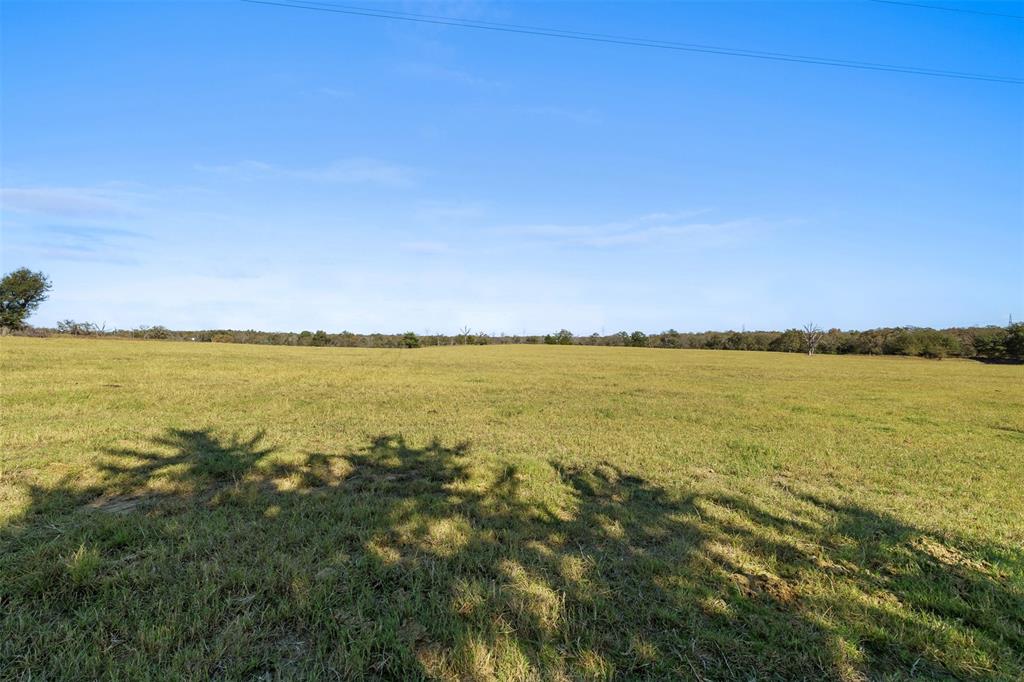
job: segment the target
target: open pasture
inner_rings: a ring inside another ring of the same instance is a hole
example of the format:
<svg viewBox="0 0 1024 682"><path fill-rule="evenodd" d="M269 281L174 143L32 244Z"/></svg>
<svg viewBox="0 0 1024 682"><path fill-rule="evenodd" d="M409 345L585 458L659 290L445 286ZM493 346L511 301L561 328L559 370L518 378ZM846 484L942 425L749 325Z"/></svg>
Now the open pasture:
<svg viewBox="0 0 1024 682"><path fill-rule="evenodd" d="M0 345L0 677L6 679L334 678L443 679L1022 679L1024 670L1024 368L956 360L547 346L446 347L399 351L5 337Z"/></svg>

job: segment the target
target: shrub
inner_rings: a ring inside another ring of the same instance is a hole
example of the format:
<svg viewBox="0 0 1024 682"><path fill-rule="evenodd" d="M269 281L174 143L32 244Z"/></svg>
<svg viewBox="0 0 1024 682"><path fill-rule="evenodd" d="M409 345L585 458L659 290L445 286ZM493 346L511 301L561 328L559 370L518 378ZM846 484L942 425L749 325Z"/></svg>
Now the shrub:
<svg viewBox="0 0 1024 682"><path fill-rule="evenodd" d="M63 334L67 334L79 336L84 335L91 335L99 333L101 329L97 324L86 322L76 322L75 320L67 319L57 322L57 332Z"/></svg>

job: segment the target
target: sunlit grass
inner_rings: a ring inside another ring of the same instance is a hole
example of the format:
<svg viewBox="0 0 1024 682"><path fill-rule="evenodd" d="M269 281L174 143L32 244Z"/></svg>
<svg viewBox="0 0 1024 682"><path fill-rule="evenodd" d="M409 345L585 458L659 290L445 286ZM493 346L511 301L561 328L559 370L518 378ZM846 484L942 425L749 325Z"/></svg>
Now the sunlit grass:
<svg viewBox="0 0 1024 682"><path fill-rule="evenodd" d="M0 349L0 678L361 677L460 679L864 679L922 677L1020 679L1024 665L1024 369L965 361L579 347L449 347L400 351L115 341L3 338Z"/></svg>

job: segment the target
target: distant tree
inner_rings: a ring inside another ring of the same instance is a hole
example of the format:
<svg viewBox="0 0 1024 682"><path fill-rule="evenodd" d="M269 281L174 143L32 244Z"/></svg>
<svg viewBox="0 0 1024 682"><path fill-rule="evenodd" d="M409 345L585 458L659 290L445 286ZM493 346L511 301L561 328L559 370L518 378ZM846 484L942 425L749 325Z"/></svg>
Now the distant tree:
<svg viewBox="0 0 1024 682"><path fill-rule="evenodd" d="M669 329L661 334L657 342L660 347L667 348L679 348L683 347L683 342L681 334L677 331L673 329Z"/></svg>
<svg viewBox="0 0 1024 682"><path fill-rule="evenodd" d="M759 331L755 332L746 332L744 335L744 350L767 351L770 343L774 336L772 333Z"/></svg>
<svg viewBox="0 0 1024 682"><path fill-rule="evenodd" d="M309 345L314 346L325 346L329 345L330 340L326 332L322 330L318 330L310 337Z"/></svg>
<svg viewBox="0 0 1024 682"><path fill-rule="evenodd" d="M648 336L643 332L638 330L629 335L629 345L635 347L644 347L648 346Z"/></svg>
<svg viewBox="0 0 1024 682"><path fill-rule="evenodd" d="M0 281L0 327L15 329L22 329L25 325L25 321L38 307L48 297L48 293L51 288L51 282L43 272L34 272L24 267L6 274Z"/></svg>
<svg viewBox="0 0 1024 682"><path fill-rule="evenodd" d="M617 340L618 344L625 346L630 345L630 334L625 331L621 331L615 334L613 338Z"/></svg>
<svg viewBox="0 0 1024 682"><path fill-rule="evenodd" d="M1024 323L1010 323L1006 329L1006 333L1003 339L1003 349L1006 356L1015 359L1024 359Z"/></svg>
<svg viewBox="0 0 1024 682"><path fill-rule="evenodd" d="M402 339L402 345L407 348L416 348L420 347L420 339L414 332L410 331L405 333Z"/></svg>
<svg viewBox="0 0 1024 682"><path fill-rule="evenodd" d="M89 335L101 333L102 329L99 325L87 322L80 322L70 319L58 321L57 328L58 333L74 335Z"/></svg>
<svg viewBox="0 0 1024 682"><path fill-rule="evenodd" d="M898 331L888 339L887 350L891 353L912 356L917 356L940 359L958 352L959 348L956 338L952 336L933 329L921 328L907 328Z"/></svg>
<svg viewBox="0 0 1024 682"><path fill-rule="evenodd" d="M812 322L804 325L803 330L805 346L808 356L813 355L824 334L821 328Z"/></svg>
<svg viewBox="0 0 1024 682"><path fill-rule="evenodd" d="M573 336L572 332L566 329L562 329L553 334L548 334L544 336L543 341L545 344L552 345L571 345L573 342Z"/></svg>
<svg viewBox="0 0 1024 682"><path fill-rule="evenodd" d="M726 350L745 350L745 335L739 332L731 332L725 339L723 347Z"/></svg>
<svg viewBox="0 0 1024 682"><path fill-rule="evenodd" d="M846 338L844 332L837 328L832 328L824 333L816 350L821 353L830 354L838 353L842 344Z"/></svg>
<svg viewBox="0 0 1024 682"><path fill-rule="evenodd" d="M803 331L796 329L789 329L784 332L771 341L768 347L769 350L780 352L802 352L804 343L803 340Z"/></svg>
<svg viewBox="0 0 1024 682"><path fill-rule="evenodd" d="M722 349L724 346L724 334L717 332L708 331L702 335L703 337L703 347L709 349Z"/></svg>
<svg viewBox="0 0 1024 682"><path fill-rule="evenodd" d="M884 353L886 337L884 330L875 329L861 332L850 332L850 340L848 348L840 352L846 352L860 354L870 354L879 355Z"/></svg>

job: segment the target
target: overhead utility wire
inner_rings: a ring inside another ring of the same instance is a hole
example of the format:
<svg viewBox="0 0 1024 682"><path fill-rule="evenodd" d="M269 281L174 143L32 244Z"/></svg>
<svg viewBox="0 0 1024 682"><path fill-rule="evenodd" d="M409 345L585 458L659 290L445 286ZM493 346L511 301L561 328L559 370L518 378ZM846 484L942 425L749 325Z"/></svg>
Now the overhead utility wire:
<svg viewBox="0 0 1024 682"><path fill-rule="evenodd" d="M707 45L618 36L613 35L462 19L451 17L357 7L304 0L293 2L274 0L241 0L249 3L412 22L577 40L611 44L743 57L777 61L792 62L939 77L1016 84L1024 84L1024 79L964 72L903 66L891 64L815 57L793 54L729 48Z"/></svg>
<svg viewBox="0 0 1024 682"><path fill-rule="evenodd" d="M1021 20L1024 20L1024 15L993 12L971 9L942 6L923 3L910 2L902 0L870 0L870 1L879 3L905 6L926 9L988 16L1009 18Z"/></svg>

